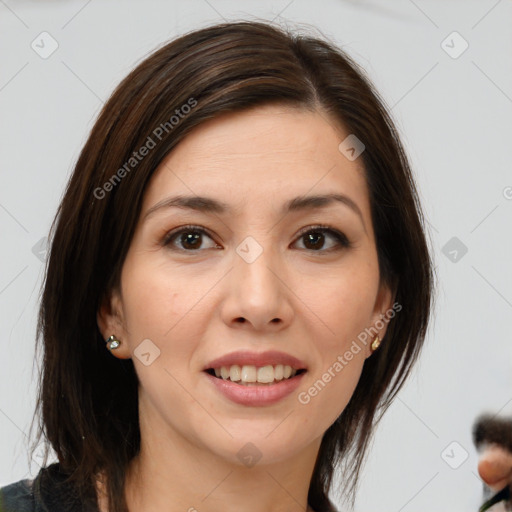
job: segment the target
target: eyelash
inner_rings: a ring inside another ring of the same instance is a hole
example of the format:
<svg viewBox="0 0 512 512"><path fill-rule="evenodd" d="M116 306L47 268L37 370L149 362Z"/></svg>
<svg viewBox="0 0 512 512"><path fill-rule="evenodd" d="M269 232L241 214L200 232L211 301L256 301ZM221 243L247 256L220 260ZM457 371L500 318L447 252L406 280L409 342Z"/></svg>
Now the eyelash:
<svg viewBox="0 0 512 512"><path fill-rule="evenodd" d="M319 224L318 225L310 226L300 231L298 235L297 240L309 233L319 233L331 235L338 243L338 247L333 247L326 250L303 249L309 252L318 253L330 253L334 251L351 248L352 246L352 242L348 240L345 234L327 225ZM186 225L170 232L165 235L162 241L162 246L169 246L175 237L180 234L193 232L197 234L205 234L213 240L213 236L205 229L195 225ZM195 253L200 252L200 249L196 250L189 250L177 248L173 248L169 249L181 252Z"/></svg>

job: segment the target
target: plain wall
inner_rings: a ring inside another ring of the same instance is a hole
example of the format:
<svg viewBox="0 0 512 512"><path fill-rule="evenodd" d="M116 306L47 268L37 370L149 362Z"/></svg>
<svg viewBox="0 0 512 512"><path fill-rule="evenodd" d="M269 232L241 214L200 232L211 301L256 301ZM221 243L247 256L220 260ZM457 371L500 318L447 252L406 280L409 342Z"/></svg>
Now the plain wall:
<svg viewBox="0 0 512 512"><path fill-rule="evenodd" d="M34 358L35 326L44 255L37 245L47 234L67 180L99 109L117 84L149 51L182 33L224 19L273 19L289 26L313 26L340 45L365 68L393 114L410 157L429 224L439 284L436 310L422 357L408 383L379 426L362 478L355 509L360 512L405 511L475 511L482 502L482 484L477 473L477 454L471 441L471 425L482 411L512 415L512 346L509 329L512 318L512 180L510 147L512 136L512 6L510 1L300 1L112 1L74 1L8 0L0 3L0 160L0 341L0 433L0 486L35 474L38 466L27 459L27 435L35 401ZM45 60L30 45L46 30L58 44L57 50Z"/></svg>

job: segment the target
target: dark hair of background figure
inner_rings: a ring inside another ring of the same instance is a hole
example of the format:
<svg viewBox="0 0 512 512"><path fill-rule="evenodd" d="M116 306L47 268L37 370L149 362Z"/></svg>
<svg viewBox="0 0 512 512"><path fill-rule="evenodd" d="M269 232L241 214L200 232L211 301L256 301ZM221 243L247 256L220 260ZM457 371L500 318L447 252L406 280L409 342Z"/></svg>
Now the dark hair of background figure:
<svg viewBox="0 0 512 512"><path fill-rule="evenodd" d="M347 407L324 434L308 492L308 504L317 512L336 511L328 496L336 466L341 466L343 490L349 492L353 506L361 466L377 423L404 383L423 346L433 302L434 273L425 233L425 222L407 157L383 101L358 65L333 43L313 36L296 33L266 23L246 21L219 24L188 33L155 50L122 81L105 104L81 152L50 229L48 256L37 326L37 348L43 352L36 409L32 425L39 414L36 446L43 435L51 446L82 501L95 503L94 481L100 471L107 475L110 512L127 512L124 494L125 468L141 447L138 417L138 382L132 361L115 359L108 351L97 324L97 312L108 291L119 286L121 269L139 216L145 188L158 165L183 138L202 122L228 112L241 111L260 105L277 104L320 112L331 122L337 122L367 146L361 156L368 185L381 279L390 285L402 310L390 321L385 338L379 350L365 361L361 377ZM198 103L153 150L101 200L93 194L142 146L157 126L171 118L192 96Z"/></svg>

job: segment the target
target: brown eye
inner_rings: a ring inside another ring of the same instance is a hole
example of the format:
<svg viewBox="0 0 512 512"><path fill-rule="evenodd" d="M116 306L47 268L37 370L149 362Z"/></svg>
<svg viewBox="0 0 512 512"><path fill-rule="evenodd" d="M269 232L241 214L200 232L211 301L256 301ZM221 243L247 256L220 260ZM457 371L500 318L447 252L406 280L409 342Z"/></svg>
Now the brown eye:
<svg viewBox="0 0 512 512"><path fill-rule="evenodd" d="M167 234L162 243L165 246L174 246L178 243L178 247L172 247L172 249L180 250L188 252L197 251L201 248L203 242L202 237L206 236L208 238L213 242L209 248L219 247L206 232L205 230L194 226L185 226Z"/></svg>
<svg viewBox="0 0 512 512"><path fill-rule="evenodd" d="M332 250L337 250L341 248L347 248L351 246L350 242L344 234L334 229L325 226L317 226L312 229L310 228L306 231L301 233L299 239L304 241L305 250L310 250L316 252L329 252ZM326 242L329 238L335 242L332 245L326 249L324 249Z"/></svg>
<svg viewBox="0 0 512 512"><path fill-rule="evenodd" d="M184 252L200 252L201 249L219 249L221 248L205 230L196 226L184 226L168 233L162 241L162 245L168 247L172 250ZM344 234L335 229L325 226L315 226L303 231L299 236L298 240L303 242L304 250L321 253L329 252L351 247L351 243ZM211 241L209 246L203 247L205 238ZM326 247L329 243L331 239L330 246Z"/></svg>

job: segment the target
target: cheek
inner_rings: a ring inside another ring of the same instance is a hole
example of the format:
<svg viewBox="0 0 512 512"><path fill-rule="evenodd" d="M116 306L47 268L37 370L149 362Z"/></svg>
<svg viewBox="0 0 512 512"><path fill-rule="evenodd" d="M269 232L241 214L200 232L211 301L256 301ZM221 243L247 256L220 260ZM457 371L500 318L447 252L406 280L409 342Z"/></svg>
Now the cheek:
<svg viewBox="0 0 512 512"><path fill-rule="evenodd" d="M166 368L175 372L175 368L185 371L193 348L193 343L183 343L184 340L195 339L194 330L198 326L190 321L194 317L193 308L197 300L192 290L183 284L160 271L142 266L126 266L123 285L123 311L128 341L138 373L142 380L153 379L155 375L166 375L152 370L148 375L147 369L153 370ZM141 341L151 339L152 345L145 341L151 352L157 356L151 366L145 367L142 360L137 360L137 355L142 349Z"/></svg>
<svg viewBox="0 0 512 512"><path fill-rule="evenodd" d="M369 328L374 308L378 286L378 273L372 266L349 266L332 272L324 278L312 278L304 283L302 295L307 298L305 302L310 310L314 313L323 326L324 335L320 337L324 345L324 349L332 356L331 351L342 350L347 342L349 343L368 326Z"/></svg>
<svg viewBox="0 0 512 512"><path fill-rule="evenodd" d="M297 400L308 412L304 416L305 423L319 420L325 430L331 425L346 407L358 383L364 363L369 338L365 334L364 330L370 327L378 285L378 273L372 265L360 266L354 265L332 273L330 279L325 279L322 287L309 283L308 307L317 314L320 322L311 336L315 341L313 346L318 363Z"/></svg>
<svg viewBox="0 0 512 512"><path fill-rule="evenodd" d="M328 365L311 380L298 396L298 408L305 425L309 424L319 432L323 432L329 428L344 410L351 398L359 380L364 359L355 355L351 361L336 365L332 363Z"/></svg>
<svg viewBox="0 0 512 512"><path fill-rule="evenodd" d="M141 333L141 330L149 330L161 339L175 330L179 323L190 312L197 300L197 295L201 292L194 287L194 283L181 278L179 271L170 272L161 265L152 265L142 257L136 261L128 262L123 271L123 288L125 319L131 333Z"/></svg>

